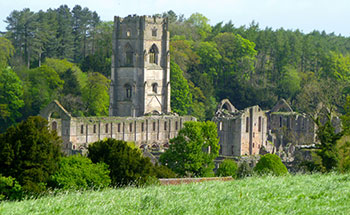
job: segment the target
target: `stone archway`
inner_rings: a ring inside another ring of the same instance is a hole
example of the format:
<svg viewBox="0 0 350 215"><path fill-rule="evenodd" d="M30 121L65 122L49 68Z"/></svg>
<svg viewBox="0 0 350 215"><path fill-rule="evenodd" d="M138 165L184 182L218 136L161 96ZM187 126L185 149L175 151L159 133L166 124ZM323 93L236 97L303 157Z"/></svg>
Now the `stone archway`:
<svg viewBox="0 0 350 215"><path fill-rule="evenodd" d="M58 136L61 136L64 142L69 142L70 128L70 124L72 117L71 115L58 101L54 100L48 105L43 109L41 111L39 115L46 119L48 121L50 129L55 130L56 130Z"/></svg>

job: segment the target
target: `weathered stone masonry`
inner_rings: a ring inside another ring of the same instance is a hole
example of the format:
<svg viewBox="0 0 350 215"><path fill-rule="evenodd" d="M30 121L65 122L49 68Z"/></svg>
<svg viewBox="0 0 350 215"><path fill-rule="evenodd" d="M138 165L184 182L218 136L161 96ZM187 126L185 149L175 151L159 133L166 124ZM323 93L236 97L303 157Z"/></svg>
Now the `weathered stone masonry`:
<svg viewBox="0 0 350 215"><path fill-rule="evenodd" d="M90 143L107 138L113 138L126 141L131 141L141 148L150 148L154 150L161 150L168 147L169 140L176 136L185 121L196 120L194 117L188 116L181 117L171 113L170 102L170 64L168 19L135 15L123 18L115 17L112 44L112 55L110 97L109 117L73 117L56 101L52 102L39 114L48 120L52 129L56 130L63 141L63 151L67 154L84 151ZM54 118L53 113L60 118Z"/></svg>

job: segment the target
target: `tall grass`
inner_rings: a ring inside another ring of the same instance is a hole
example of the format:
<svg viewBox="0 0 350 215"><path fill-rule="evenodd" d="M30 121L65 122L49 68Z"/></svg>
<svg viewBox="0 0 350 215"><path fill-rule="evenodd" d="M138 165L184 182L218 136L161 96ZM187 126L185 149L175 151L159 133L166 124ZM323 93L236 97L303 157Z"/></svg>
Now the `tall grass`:
<svg viewBox="0 0 350 215"><path fill-rule="evenodd" d="M225 182L210 182L172 186L157 186L141 188L108 189L101 191L91 191L64 193L54 196L48 196L37 199L26 200L19 202L4 202L0 204L0 214L81 214L99 214L103 215L114 214L210 214L338 214L350 214L350 174L344 175L333 174L323 175L316 174L314 175L302 175L278 177L267 176L263 177L254 177L240 180Z"/></svg>

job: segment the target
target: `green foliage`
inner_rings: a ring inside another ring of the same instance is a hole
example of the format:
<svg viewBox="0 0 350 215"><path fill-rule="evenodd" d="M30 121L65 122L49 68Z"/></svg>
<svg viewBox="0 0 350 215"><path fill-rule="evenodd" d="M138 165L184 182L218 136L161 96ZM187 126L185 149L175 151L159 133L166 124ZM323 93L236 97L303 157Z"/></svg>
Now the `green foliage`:
<svg viewBox="0 0 350 215"><path fill-rule="evenodd" d="M339 160L339 171L343 173L350 172L350 142L346 141L339 141L337 146L339 154L340 159Z"/></svg>
<svg viewBox="0 0 350 215"><path fill-rule="evenodd" d="M0 176L0 202L4 200L21 200L23 196L23 193L22 188L14 178L10 176L9 177L5 177L1 175Z"/></svg>
<svg viewBox="0 0 350 215"><path fill-rule="evenodd" d="M14 48L11 42L7 39L3 37L0 37L0 70L1 70L7 66L10 58L13 54L14 52Z"/></svg>
<svg viewBox="0 0 350 215"><path fill-rule="evenodd" d="M343 80L349 82L350 80L350 56L343 56L341 53L331 52L324 58L327 58L323 61L323 65L321 73L322 76L325 77L337 80Z"/></svg>
<svg viewBox="0 0 350 215"><path fill-rule="evenodd" d="M58 164L61 148L61 141L56 132L48 130L48 122L44 119L38 116L31 117L15 126L8 128L6 132L0 135L0 173L6 177L11 176L16 179L25 191L36 193L39 193L45 190L46 184L51 175L58 169Z"/></svg>
<svg viewBox="0 0 350 215"><path fill-rule="evenodd" d="M237 172L237 178L242 178L249 177L253 175L253 169L249 164L247 161L243 161L238 167Z"/></svg>
<svg viewBox="0 0 350 215"><path fill-rule="evenodd" d="M72 189L77 190L93 188L103 188L108 186L111 182L109 175L110 172L107 165L103 163L98 163L94 164L89 158L80 155L76 155L67 157L61 157L59 163L59 169L51 177L50 183L53 188L66 189Z"/></svg>
<svg viewBox="0 0 350 215"><path fill-rule="evenodd" d="M318 146L320 150L316 153L321 157L322 163L322 165L325 169L328 172L332 170L337 169L339 164L339 154L337 146L337 141L343 136L343 132L336 133L334 128L332 124L332 118L330 113L329 112L326 116L326 122L324 123L321 122L320 117L318 117L314 120L318 128L317 129L317 136L320 142Z"/></svg>
<svg viewBox="0 0 350 215"><path fill-rule="evenodd" d="M154 173L157 178L176 178L176 174L170 169L167 166L161 165L156 164L153 169Z"/></svg>
<svg viewBox="0 0 350 215"><path fill-rule="evenodd" d="M350 134L350 97L349 94L346 98L346 102L344 106L344 111L345 113L341 116L342 128L345 134Z"/></svg>
<svg viewBox="0 0 350 215"><path fill-rule="evenodd" d="M220 177L227 176L232 176L234 178L238 177L237 176L237 171L238 167L236 162L234 160L226 159L220 164L220 165L216 172L216 175Z"/></svg>
<svg viewBox="0 0 350 215"><path fill-rule="evenodd" d="M290 98L294 98L294 97L298 92L300 89L300 84L301 80L296 69L292 68L288 67L290 68L285 68L285 73L283 76L281 81L279 82L278 93L279 96L286 99Z"/></svg>
<svg viewBox="0 0 350 215"><path fill-rule="evenodd" d="M143 157L139 150L133 149L124 141L112 139L106 139L94 143L89 145L88 150L88 156L94 163L103 162L109 166L111 182L112 186L123 186L135 184L136 185L142 185L146 183L148 178L153 175L152 171L153 169L153 165L148 158Z"/></svg>
<svg viewBox="0 0 350 215"><path fill-rule="evenodd" d="M270 174L277 176L285 175L289 172L288 171L286 167L278 156L274 154L266 154L262 156L256 165L254 169L254 171L261 175L265 175Z"/></svg>
<svg viewBox="0 0 350 215"><path fill-rule="evenodd" d="M171 62L171 104L172 110L180 115L185 115L189 113L189 110L192 104L192 96L189 90L189 87L187 81L184 77L182 73L183 73L179 66L172 61Z"/></svg>
<svg viewBox="0 0 350 215"><path fill-rule="evenodd" d="M85 107L87 115L92 116L104 116L108 115L109 99L109 90L108 92L110 82L106 77L99 73L94 72L96 73L89 73L88 78L88 82L84 89L83 90L83 102L85 103Z"/></svg>
<svg viewBox="0 0 350 215"><path fill-rule="evenodd" d="M23 97L23 92L22 83L18 76L9 68L4 69L0 70L0 132L4 131L8 126L15 122L15 121L20 115L19 109L24 106Z"/></svg>
<svg viewBox="0 0 350 215"><path fill-rule="evenodd" d="M217 131L216 124L210 121L204 122L194 122L185 122L183 128L179 132L178 136L170 140L170 146L168 150L160 156L160 162L167 166L180 176L185 176L189 175L199 177L197 176L211 175L214 167L214 160L219 154L219 140L217 137Z"/></svg>

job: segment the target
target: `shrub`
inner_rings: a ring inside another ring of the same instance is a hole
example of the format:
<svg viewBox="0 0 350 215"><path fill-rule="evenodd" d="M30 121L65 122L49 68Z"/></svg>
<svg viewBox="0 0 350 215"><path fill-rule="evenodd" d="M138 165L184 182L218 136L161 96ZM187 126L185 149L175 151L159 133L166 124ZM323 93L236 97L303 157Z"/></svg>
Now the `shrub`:
<svg viewBox="0 0 350 215"><path fill-rule="evenodd" d="M175 178L176 176L176 175L172 170L167 167L163 165L158 165L157 163L154 167L154 174L155 174L157 178Z"/></svg>
<svg viewBox="0 0 350 215"><path fill-rule="evenodd" d="M229 176L233 176L231 177L236 178L237 174L237 171L238 167L235 161L234 160L226 159L220 164L220 165L216 172L216 176L222 177Z"/></svg>
<svg viewBox="0 0 350 215"><path fill-rule="evenodd" d="M22 188L14 178L10 177L5 177L0 175L0 201L5 200L21 200L23 195Z"/></svg>
<svg viewBox="0 0 350 215"><path fill-rule="evenodd" d="M51 185L53 188L66 189L77 189L100 188L108 187L111 182L109 175L110 171L108 170L108 166L104 163L98 163L94 164L89 158L81 156L80 154L72 156L66 157L61 157L59 164L59 170L52 176L51 181Z"/></svg>
<svg viewBox="0 0 350 215"><path fill-rule="evenodd" d="M6 132L0 135L0 173L6 177L11 176L17 180L24 190L34 194L42 192L46 190L46 184L50 178L50 177L58 168L58 164L61 151L61 141L56 132L48 129L48 122L40 116L34 116L36 117L31 117L15 126L10 127Z"/></svg>
<svg viewBox="0 0 350 215"><path fill-rule="evenodd" d="M138 149L133 149L124 141L112 139L108 139L102 140L89 145L88 150L88 157L95 163L102 162L106 163L109 167L110 172L111 182L113 186L122 186L134 184L135 185L143 185L147 180L148 176L154 176L153 169L153 165L148 158L143 157Z"/></svg>
<svg viewBox="0 0 350 215"><path fill-rule="evenodd" d="M271 174L277 176L284 175L288 173L288 171L286 167L278 156L274 154L266 154L261 157L254 169L255 173L256 172L260 175Z"/></svg>
<svg viewBox="0 0 350 215"><path fill-rule="evenodd" d="M247 161L243 161L238 167L237 172L237 178L242 178L249 177L253 175L253 170L252 168Z"/></svg>

